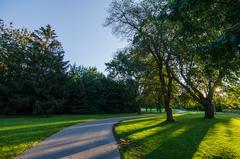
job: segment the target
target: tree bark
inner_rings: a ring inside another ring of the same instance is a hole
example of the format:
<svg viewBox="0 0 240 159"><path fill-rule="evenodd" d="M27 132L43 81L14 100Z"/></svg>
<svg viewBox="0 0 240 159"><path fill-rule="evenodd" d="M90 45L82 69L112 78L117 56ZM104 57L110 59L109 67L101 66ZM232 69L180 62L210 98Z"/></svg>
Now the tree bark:
<svg viewBox="0 0 240 159"><path fill-rule="evenodd" d="M214 118L214 107L212 103L210 102L208 102L205 104L204 105L205 116L203 117L208 118Z"/></svg>
<svg viewBox="0 0 240 159"><path fill-rule="evenodd" d="M141 114L141 107L139 102L137 102L137 113L140 114Z"/></svg>
<svg viewBox="0 0 240 159"><path fill-rule="evenodd" d="M172 94L171 89L172 85L172 81L171 77L166 85L166 83L163 73L163 66L161 63L159 66L159 76L161 85L162 101L164 104L164 106L167 118L167 122L172 122L174 121L172 112L172 108L170 106L171 92Z"/></svg>
<svg viewBox="0 0 240 159"><path fill-rule="evenodd" d="M158 109L161 114L162 112L162 102L161 98L162 100L160 92L158 89L158 97L157 101L158 99L157 104L157 109Z"/></svg>
<svg viewBox="0 0 240 159"><path fill-rule="evenodd" d="M199 90L198 90L192 86L190 87L195 89L194 90L193 92L188 86L183 83L178 79L175 77L174 76L174 80L184 88L191 96L191 97L204 107L205 115L204 117L207 118L214 118L214 107L212 103L213 95L214 95L214 91L215 87L214 86L209 89L210 91L209 90L208 95L207 97L203 97L205 96L201 94ZM184 81L187 83L189 83L186 80Z"/></svg>
<svg viewBox="0 0 240 159"><path fill-rule="evenodd" d="M170 106L172 95L172 88L173 80L170 69L169 64L170 57L169 55L171 54L169 54L166 62L166 68L168 79L167 77L168 83L167 81L167 86L166 90L167 90L165 98L166 98L165 101L166 103L165 104L167 111L167 121L171 122L174 121L172 110L171 106Z"/></svg>
<svg viewBox="0 0 240 159"><path fill-rule="evenodd" d="M172 80L170 77L168 80L167 90L166 94L167 93L165 96L165 101L164 99L165 103L165 108L167 116L167 121L169 122L173 122L174 120L171 106L170 106L172 91Z"/></svg>
<svg viewBox="0 0 240 159"><path fill-rule="evenodd" d="M167 102L165 104L165 109L167 117L167 122L173 122L174 120L173 116L172 109L169 104L171 103Z"/></svg>

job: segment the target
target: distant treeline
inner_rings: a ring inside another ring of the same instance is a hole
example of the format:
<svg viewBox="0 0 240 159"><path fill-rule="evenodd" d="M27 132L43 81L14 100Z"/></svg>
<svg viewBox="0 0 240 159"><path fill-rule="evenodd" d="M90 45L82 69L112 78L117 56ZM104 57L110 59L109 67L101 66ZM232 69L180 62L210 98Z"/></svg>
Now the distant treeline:
<svg viewBox="0 0 240 159"><path fill-rule="evenodd" d="M2 21L0 21L0 114L65 114L69 113L74 114L115 113L136 112L138 109L135 99L137 86L135 87L134 82L130 80L120 81L122 80L114 80L97 71L96 68L88 68L73 66L69 65L69 61L64 61L64 51L61 44L58 40L54 30L48 25L33 32L26 29L15 29L11 24L7 25Z"/></svg>

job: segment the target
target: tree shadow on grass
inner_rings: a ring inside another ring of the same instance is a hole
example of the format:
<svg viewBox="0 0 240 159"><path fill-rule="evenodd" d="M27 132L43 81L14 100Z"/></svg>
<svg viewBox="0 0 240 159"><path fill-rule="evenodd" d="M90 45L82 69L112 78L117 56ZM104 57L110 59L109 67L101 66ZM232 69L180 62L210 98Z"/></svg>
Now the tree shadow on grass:
<svg viewBox="0 0 240 159"><path fill-rule="evenodd" d="M177 121L173 123L167 123L163 122L142 128L127 132L127 136L131 135L146 134L141 137L137 137L134 141L136 144L132 146L123 148L121 151L125 152L128 148L139 153L137 158L156 159L191 159L197 151L201 142L205 136L208 132L210 128L214 127L214 125L219 123L228 125L231 118L221 119L204 119L199 116L187 114L176 117Z"/></svg>

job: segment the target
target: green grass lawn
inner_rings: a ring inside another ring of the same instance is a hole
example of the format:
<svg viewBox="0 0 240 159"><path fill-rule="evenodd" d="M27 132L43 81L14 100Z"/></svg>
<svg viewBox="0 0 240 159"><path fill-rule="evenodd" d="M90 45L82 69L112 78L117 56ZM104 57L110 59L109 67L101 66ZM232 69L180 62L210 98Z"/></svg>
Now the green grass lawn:
<svg viewBox="0 0 240 159"><path fill-rule="evenodd" d="M120 116L124 116L135 115L137 114L113 114L115 115L108 114L108 115L105 114L101 115L63 115L44 117L0 117L0 159L4 159L11 158L19 154L25 150L35 145L44 139L66 127L75 124L83 122L97 119L102 118L106 118Z"/></svg>
<svg viewBox="0 0 240 159"><path fill-rule="evenodd" d="M183 114L175 115L176 122L172 123L165 123L164 121L165 117L148 117L139 119L127 120L122 122L117 126L115 128L116 134L119 138L119 141L121 145L121 152L124 159L143 159L141 158L150 159L200 159L204 158L211 159L219 159L221 158L228 159L240 158L240 115L218 113L215 119L203 119L203 113L189 113L187 114Z"/></svg>

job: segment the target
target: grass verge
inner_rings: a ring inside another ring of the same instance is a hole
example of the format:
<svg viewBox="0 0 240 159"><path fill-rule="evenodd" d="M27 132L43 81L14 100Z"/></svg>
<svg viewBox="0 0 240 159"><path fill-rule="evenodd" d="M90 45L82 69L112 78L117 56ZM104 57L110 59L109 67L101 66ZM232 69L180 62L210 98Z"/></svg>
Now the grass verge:
<svg viewBox="0 0 240 159"><path fill-rule="evenodd" d="M53 134L59 131L68 126L79 123L103 118L108 118L122 116L126 116L137 115L135 114L103 114L101 115L59 115L40 117L20 117L22 116L17 117L1 116L0 119L0 159L6 159L11 158L34 146L41 141Z"/></svg>
<svg viewBox="0 0 240 159"><path fill-rule="evenodd" d="M148 117L139 119L135 119L123 121L114 128L119 139L121 153L124 159L193 159L200 159L204 158L213 159L217 158L232 159L240 159L240 116L235 114L228 114L218 113L215 119L203 119L203 113L189 113L183 114L175 115L176 122L172 123L164 123L165 117Z"/></svg>

